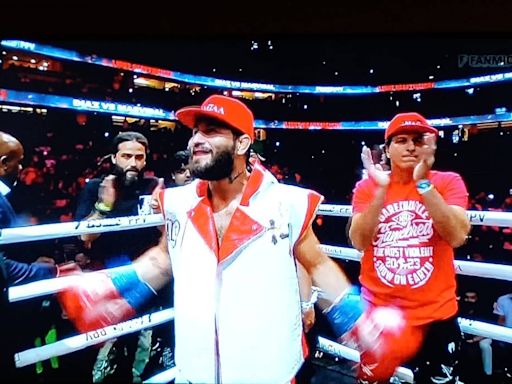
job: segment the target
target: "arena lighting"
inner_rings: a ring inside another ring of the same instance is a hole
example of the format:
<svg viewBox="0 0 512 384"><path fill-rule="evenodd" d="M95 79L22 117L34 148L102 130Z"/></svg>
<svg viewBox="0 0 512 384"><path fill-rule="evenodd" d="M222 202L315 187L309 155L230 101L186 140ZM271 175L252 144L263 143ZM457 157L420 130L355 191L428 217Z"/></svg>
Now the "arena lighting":
<svg viewBox="0 0 512 384"><path fill-rule="evenodd" d="M159 108L137 105L94 100L28 92L0 89L0 101L26 105L36 105L84 111L107 113L114 115L148 118L153 118L161 120L176 120L174 111L166 111ZM282 129L321 130L384 130L390 121L329 122L313 122L266 120L255 119L255 128ZM496 114L428 119L429 124L438 127L446 127L463 124L475 124L479 128L496 128L500 122L512 121L512 112Z"/></svg>
<svg viewBox="0 0 512 384"><path fill-rule="evenodd" d="M480 129L491 129L498 128L498 122L483 122L481 123L477 123L477 128Z"/></svg>
<svg viewBox="0 0 512 384"><path fill-rule="evenodd" d="M452 142L455 144L459 143L460 136L458 130L454 130L456 131L453 131L452 136Z"/></svg>
<svg viewBox="0 0 512 384"><path fill-rule="evenodd" d="M30 114L35 112L37 114L46 115L47 113L47 109L42 109L29 107L11 106L13 105L0 104L0 111L3 112L10 112L14 113L23 112L30 113Z"/></svg>
<svg viewBox="0 0 512 384"><path fill-rule="evenodd" d="M487 84L512 80L512 72L492 74L469 78L439 81L435 82L431 81L418 83L394 84L376 86L354 85L311 86L305 85L283 85L236 81L188 74L119 60L98 57L94 55L84 55L77 52L36 43L18 40L1 40L0 44L4 47L37 53L62 59L99 65L176 80L186 83L197 84L219 88L238 89L272 92L290 92L320 94L341 94L345 95L356 94L366 94L399 91L411 91L438 88L449 88L471 86L475 84ZM372 68L369 73L374 73Z"/></svg>
<svg viewBox="0 0 512 384"><path fill-rule="evenodd" d="M6 102L29 105L36 105L84 111L107 113L117 115L171 120L175 120L174 111L166 111L162 109L154 107L148 107L137 105L86 99L28 92L9 90L0 88L0 102Z"/></svg>

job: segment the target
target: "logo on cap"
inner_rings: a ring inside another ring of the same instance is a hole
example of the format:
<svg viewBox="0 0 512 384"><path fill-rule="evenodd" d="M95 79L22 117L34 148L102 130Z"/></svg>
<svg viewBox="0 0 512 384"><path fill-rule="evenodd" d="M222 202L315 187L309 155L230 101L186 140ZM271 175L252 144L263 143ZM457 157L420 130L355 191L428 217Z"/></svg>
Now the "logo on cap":
<svg viewBox="0 0 512 384"><path fill-rule="evenodd" d="M423 124L423 122L419 120L406 120L400 123L402 125L419 125Z"/></svg>
<svg viewBox="0 0 512 384"><path fill-rule="evenodd" d="M438 133L437 129L429 125L428 121L424 117L419 114L415 112L410 112L406 113L402 113L398 114L391 120L386 129L385 134L385 138L386 140L390 137L402 132L408 131L407 127L415 132L422 133L433 133L437 135Z"/></svg>
<svg viewBox="0 0 512 384"><path fill-rule="evenodd" d="M202 105L202 109L206 111L213 112L223 115L225 114L224 112L224 108L222 107L217 106L216 104L210 103L203 106Z"/></svg>
<svg viewBox="0 0 512 384"><path fill-rule="evenodd" d="M216 119L241 132L250 136L252 141L254 138L254 120L253 115L249 108L242 102L233 98L221 95L212 95L205 100L200 106L192 106L182 108L176 112L176 116L180 122L191 128L195 126L198 117L202 116Z"/></svg>

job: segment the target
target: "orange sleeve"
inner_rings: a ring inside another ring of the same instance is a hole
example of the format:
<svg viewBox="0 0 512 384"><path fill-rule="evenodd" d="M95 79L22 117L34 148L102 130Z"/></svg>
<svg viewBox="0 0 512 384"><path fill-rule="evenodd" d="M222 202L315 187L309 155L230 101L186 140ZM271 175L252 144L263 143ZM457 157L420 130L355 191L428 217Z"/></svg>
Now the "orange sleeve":
<svg viewBox="0 0 512 384"><path fill-rule="evenodd" d="M364 179L357 182L355 187L353 191L352 206L353 210L353 214L364 212L367 208L371 202L373 198L372 187L372 182L368 179Z"/></svg>
<svg viewBox="0 0 512 384"><path fill-rule="evenodd" d="M456 205L461 207L467 210L468 204L468 192L465 184L462 178L459 174L452 172L445 172L447 173L439 174L437 180L434 179L433 182L439 192L443 197L445 201L448 205Z"/></svg>

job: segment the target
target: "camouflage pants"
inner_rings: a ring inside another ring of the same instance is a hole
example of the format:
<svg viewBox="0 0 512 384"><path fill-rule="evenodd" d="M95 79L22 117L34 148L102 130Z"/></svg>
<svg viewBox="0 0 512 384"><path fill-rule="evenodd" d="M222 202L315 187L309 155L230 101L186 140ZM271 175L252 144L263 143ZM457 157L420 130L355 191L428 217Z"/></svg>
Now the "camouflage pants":
<svg viewBox="0 0 512 384"><path fill-rule="evenodd" d="M93 383L100 383L113 381L126 380L129 382L138 383L142 382L141 375L149 359L151 349L152 329L146 329L133 334L137 339L135 354L130 353L130 347L129 343L133 341L124 336L120 338L108 340L99 351L92 371ZM126 364L131 362L131 373L127 371ZM131 378L126 376L131 374ZM133 359L129 358L133 355Z"/></svg>

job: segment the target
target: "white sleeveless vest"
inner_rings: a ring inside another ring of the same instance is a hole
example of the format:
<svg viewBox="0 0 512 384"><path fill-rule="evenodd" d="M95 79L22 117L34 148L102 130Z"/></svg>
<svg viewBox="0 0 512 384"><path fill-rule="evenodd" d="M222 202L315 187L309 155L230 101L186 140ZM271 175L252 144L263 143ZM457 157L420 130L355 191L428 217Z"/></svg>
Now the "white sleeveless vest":
<svg viewBox="0 0 512 384"><path fill-rule="evenodd" d="M180 377L192 383L207 383L240 384L244 383L273 384L290 382L303 362L301 310L297 274L292 249L302 232L311 223L322 198L317 192L278 183L271 173L258 166L252 172L241 202L224 234L219 250L212 211L206 196L207 182L196 181L186 186L164 190L164 207L169 249L174 275L176 362Z"/></svg>

